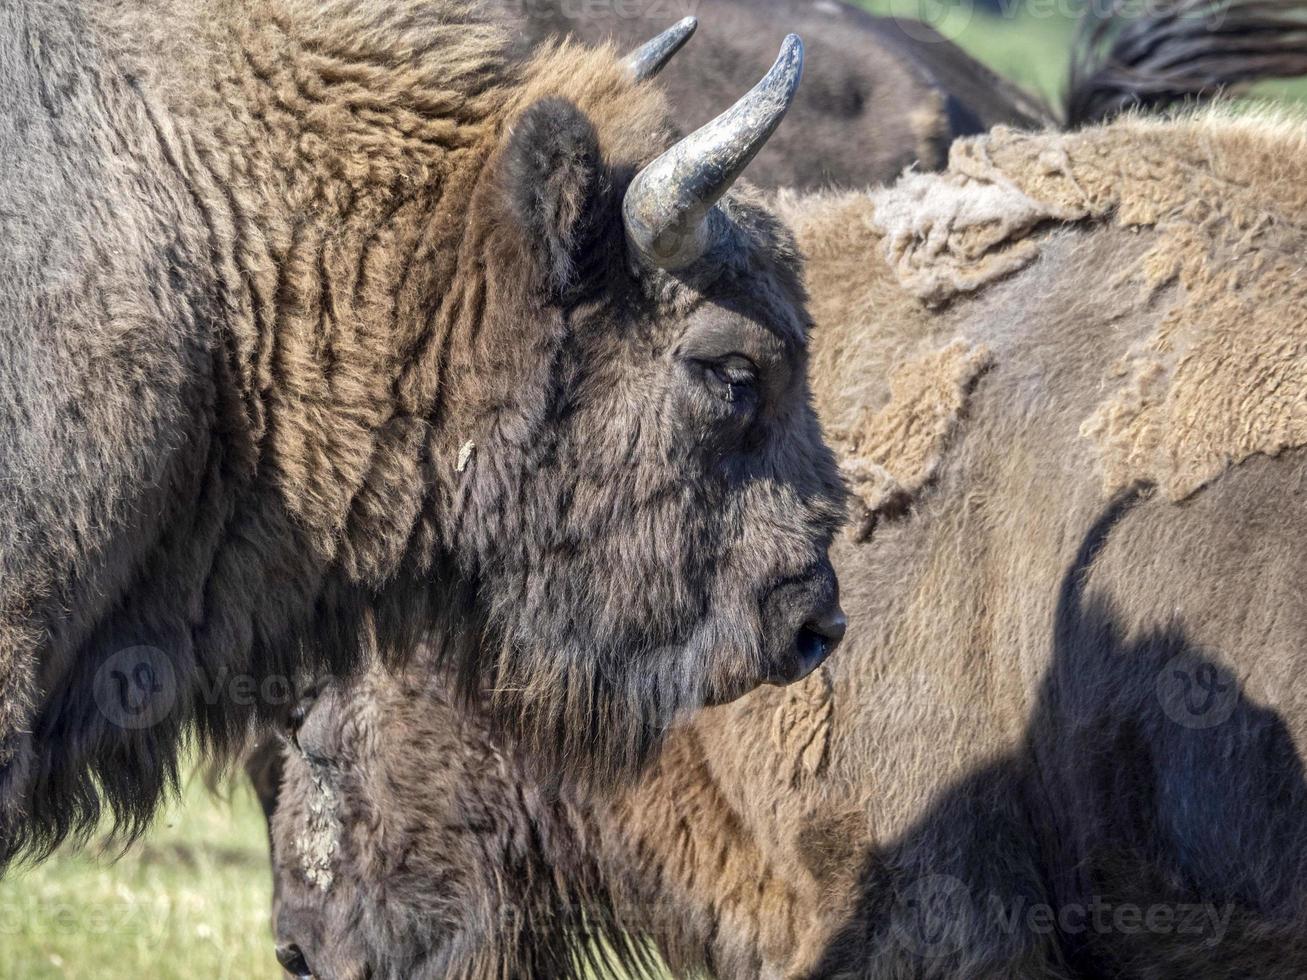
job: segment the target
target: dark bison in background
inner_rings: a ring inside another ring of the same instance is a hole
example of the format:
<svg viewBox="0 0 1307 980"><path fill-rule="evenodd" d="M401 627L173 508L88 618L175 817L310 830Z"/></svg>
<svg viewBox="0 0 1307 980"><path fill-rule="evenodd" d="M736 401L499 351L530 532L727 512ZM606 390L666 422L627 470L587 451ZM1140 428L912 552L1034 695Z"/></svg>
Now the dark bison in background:
<svg viewBox="0 0 1307 980"><path fill-rule="evenodd" d="M749 178L760 185L810 190L831 186L860 187L893 180L909 166L932 171L944 167L952 140L1003 126L1078 128L1133 108L1152 110L1217 94L1240 82L1301 73L1303 45L1295 0L1225 6L1201 0L1147 5L1142 13L1127 17L1123 5L1094 4L1074 47L1071 73L1058 105L1047 103L996 75L927 24L902 18L879 17L837 0L495 0L519 26L524 47L571 35L593 44L614 40L621 47L633 46L685 13L697 16L703 30L659 79L676 109L675 122L693 128L713 117L769 61L776 24L803 36L808 53L804 82L787 123L758 155Z"/></svg>
<svg viewBox="0 0 1307 980"><path fill-rule="evenodd" d="M519 25L523 45L534 46L547 39L574 36L593 44L613 40L625 48L662 29L670 19L689 13L698 17L702 31L659 80L675 107L677 124L693 128L721 111L716 99L755 73L771 56L768 39L780 24L802 35L808 53L804 82L787 125L762 150L749 176L761 185L813 189L829 185L860 186L892 179L912 164L934 171L945 163L949 144L959 135L979 133L999 123L1033 128L1054 122L1052 110L980 64L925 24L879 17L837 0L599 0L496 0Z"/></svg>
<svg viewBox="0 0 1307 980"><path fill-rule="evenodd" d="M806 378L807 315L793 240L752 193L729 187L781 120L799 82L802 46L790 37L772 71L723 118L672 147L666 101L611 52L570 44L519 57L511 32L479 5L448 0L105 3L62 1L0 5L0 227L0 861L91 826L105 801L125 827L139 828L173 779L183 736L220 749L282 708L263 683L352 669L362 655L402 659L428 637L468 689L490 688L503 717L553 760L599 778L635 764L678 713L812 670L843 632L827 546L843 515L843 489L810 407Z"/></svg>
<svg viewBox="0 0 1307 980"><path fill-rule="evenodd" d="M274 818L279 956L293 975L323 978L552 977L642 970L655 948L679 976L893 978L1284 978L1307 976L1307 689L1300 669L1307 646L1307 284L1301 276L1307 179L1307 123L1211 112L1166 122L1133 118L1072 134L997 133L959 143L946 173L911 176L878 194L781 195L779 207L807 255L814 314L812 386L860 516L833 549L853 627L846 649L803 683L704 711L673 736L640 782L604 799L566 785L552 797L478 724L464 721L425 670L330 688L307 705L286 749L282 798Z"/></svg>

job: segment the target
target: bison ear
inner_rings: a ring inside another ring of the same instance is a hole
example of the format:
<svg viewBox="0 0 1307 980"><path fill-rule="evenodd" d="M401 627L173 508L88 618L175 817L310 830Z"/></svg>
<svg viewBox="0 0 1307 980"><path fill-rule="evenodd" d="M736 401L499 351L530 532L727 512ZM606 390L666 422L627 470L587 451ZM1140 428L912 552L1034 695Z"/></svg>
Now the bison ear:
<svg viewBox="0 0 1307 980"><path fill-rule="evenodd" d="M566 293L575 283L578 261L591 236L592 218L601 189L603 167L596 130L585 114L571 102L549 97L530 106L515 125L506 150L503 173L510 211L535 267L557 294Z"/></svg>

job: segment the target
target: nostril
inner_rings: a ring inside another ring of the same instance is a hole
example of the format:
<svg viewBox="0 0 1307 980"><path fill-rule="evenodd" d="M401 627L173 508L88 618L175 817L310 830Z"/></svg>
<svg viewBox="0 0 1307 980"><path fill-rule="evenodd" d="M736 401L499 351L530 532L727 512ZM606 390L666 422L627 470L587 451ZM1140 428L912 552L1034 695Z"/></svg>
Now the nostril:
<svg viewBox="0 0 1307 980"><path fill-rule="evenodd" d="M835 606L807 622L800 629L795 639L795 649L798 655L797 671L790 681L802 679L822 664L834 651L845 635L847 624L846 618L839 606Z"/></svg>
<svg viewBox="0 0 1307 980"><path fill-rule="evenodd" d="M795 647L798 657L795 673L788 679L790 682L801 679L821 664L829 656L835 642L805 626L798 633L795 639Z"/></svg>
<svg viewBox="0 0 1307 980"><path fill-rule="evenodd" d="M833 609L805 623L804 628L830 641L831 649L843 639L847 628L847 619L845 614L839 606L835 606Z"/></svg>
<svg viewBox="0 0 1307 980"><path fill-rule="evenodd" d="M275 953L277 960L287 973L301 980L311 980L313 975L301 950L295 943L276 946Z"/></svg>

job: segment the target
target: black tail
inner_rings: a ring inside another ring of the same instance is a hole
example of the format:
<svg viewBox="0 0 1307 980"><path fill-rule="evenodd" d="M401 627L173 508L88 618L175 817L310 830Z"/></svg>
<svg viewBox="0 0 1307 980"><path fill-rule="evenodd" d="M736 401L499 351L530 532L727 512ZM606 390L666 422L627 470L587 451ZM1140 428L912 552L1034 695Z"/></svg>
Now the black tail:
<svg viewBox="0 0 1307 980"><path fill-rule="evenodd" d="M1064 110L1065 126L1070 129L1106 120L1133 108L1156 111L1181 103L1204 101L1230 89L1263 79L1307 75L1307 0L1143 0L1143 11L1130 15L1126 4L1118 3L1099 13L1093 3L1083 17L1072 58Z"/></svg>

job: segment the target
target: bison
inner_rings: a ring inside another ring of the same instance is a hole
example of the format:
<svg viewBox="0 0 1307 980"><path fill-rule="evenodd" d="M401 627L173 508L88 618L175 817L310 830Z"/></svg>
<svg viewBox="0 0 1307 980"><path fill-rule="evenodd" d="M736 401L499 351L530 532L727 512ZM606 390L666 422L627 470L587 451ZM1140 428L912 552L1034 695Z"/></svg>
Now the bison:
<svg viewBox="0 0 1307 980"><path fill-rule="evenodd" d="M115 3L61 1L0 7L0 156L0 659L0 862L91 826L105 802L124 826L138 829L174 778L184 735L218 749L284 711L286 686L325 671L348 674L363 655L402 660L422 641L435 643L465 690L493 689L501 718L552 760L598 780L636 764L680 712L804 675L827 656L844 630L827 548L844 512L844 490L811 408L806 379L807 315L793 240L751 191L731 185L782 120L800 79L803 46L791 35L764 80L713 122L675 143L662 94L642 80L662 59L558 43L519 58L507 27L479 5L450 0Z"/></svg>
<svg viewBox="0 0 1307 980"><path fill-rule="evenodd" d="M531 47L549 38L572 35L594 44L615 38L621 46L632 46L680 11L697 14L705 29L660 80L683 119L692 126L712 118L723 95L747 83L754 65L765 63L770 24L785 24L803 36L809 55L804 84L788 123L759 155L749 175L759 184L816 190L833 184L856 187L891 179L911 165L935 171L946 162L948 145L958 136L982 132L999 123L1033 128L1055 123L1058 113L989 70L925 24L874 16L839 0L640 0L592 3L563 0L499 0L517 19L523 44Z"/></svg>
<svg viewBox="0 0 1307 980"><path fill-rule="evenodd" d="M1197 0L1151 4L1132 17L1118 3L1094 4L1076 41L1066 90L1056 104L1031 96L986 68L927 24L896 17L877 17L840 0L497 0L516 20L524 47L569 34L594 44L611 39L632 47L682 11L696 13L706 29L660 79L687 125L703 123L752 79L755 66L766 63L772 24L786 24L803 36L809 55L805 80L787 124L760 153L749 173L755 184L801 190L862 187L891 180L909 167L934 171L945 165L952 140L1000 126L1074 128L1103 121L1128 109L1158 110L1179 102L1209 97L1242 81L1301 73L1303 44L1296 0L1259 6L1243 3L1215 5Z"/></svg>
<svg viewBox="0 0 1307 980"><path fill-rule="evenodd" d="M296 976L569 976L592 962L640 971L655 948L678 973L738 977L1300 977L1307 971L1307 788L1300 747L1307 734L1307 697L1296 673L1307 646L1307 495L1307 286L1301 277L1307 128L1300 120L1216 111L1165 121L1131 118L1069 134L996 132L957 144L944 174L913 174L883 192L779 196L778 211L796 227L814 301L813 382L819 410L854 492L855 520L833 549L854 626L847 651L800 684L708 709L677 731L642 782L608 799L582 791L543 792L484 727L461 725L426 672L329 691L308 703L286 754L282 799L274 818L280 958Z"/></svg>

